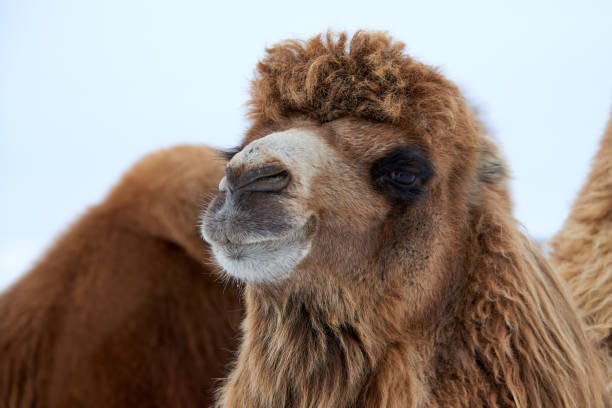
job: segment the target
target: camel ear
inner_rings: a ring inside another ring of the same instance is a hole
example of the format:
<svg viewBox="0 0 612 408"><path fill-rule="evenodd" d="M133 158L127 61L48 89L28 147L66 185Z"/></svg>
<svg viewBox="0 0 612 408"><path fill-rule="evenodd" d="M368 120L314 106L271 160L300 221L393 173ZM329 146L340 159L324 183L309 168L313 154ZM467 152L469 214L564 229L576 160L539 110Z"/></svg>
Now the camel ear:
<svg viewBox="0 0 612 408"><path fill-rule="evenodd" d="M477 171L479 181L488 184L496 184L505 181L509 176L509 172L506 160L496 143L487 136L482 136L479 152L479 163Z"/></svg>
<svg viewBox="0 0 612 408"><path fill-rule="evenodd" d="M496 202L501 203L499 199L506 203L509 210L512 206L506 181L509 177L509 172L506 160L496 143L484 134L481 138L478 155L478 163L475 180L470 190L469 195L470 202L475 205L480 205L487 192L494 193Z"/></svg>

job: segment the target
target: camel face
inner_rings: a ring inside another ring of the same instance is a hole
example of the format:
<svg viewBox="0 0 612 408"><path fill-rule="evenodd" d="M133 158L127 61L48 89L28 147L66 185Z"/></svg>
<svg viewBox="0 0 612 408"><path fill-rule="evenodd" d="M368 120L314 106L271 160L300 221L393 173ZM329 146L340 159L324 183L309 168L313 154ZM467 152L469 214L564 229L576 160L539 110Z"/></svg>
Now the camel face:
<svg viewBox="0 0 612 408"><path fill-rule="evenodd" d="M424 207L431 195L427 193L435 173L422 138L413 134L409 136L386 125L369 123L363 120L342 118L325 124L305 121L291 121L246 139L245 145L227 164L226 175L220 182L218 195L204 213L201 232L204 239L210 243L217 261L230 276L250 282L281 282L292 276L291 282L313 285L317 280L335 282L344 287L347 277L363 279L364 275L381 276L398 257L403 259L402 266L420 270L426 267L415 262L428 257L419 255L426 247L422 241L432 239L431 216ZM380 248L380 242L395 241L390 250ZM413 251L414 257L407 258L397 248Z"/></svg>

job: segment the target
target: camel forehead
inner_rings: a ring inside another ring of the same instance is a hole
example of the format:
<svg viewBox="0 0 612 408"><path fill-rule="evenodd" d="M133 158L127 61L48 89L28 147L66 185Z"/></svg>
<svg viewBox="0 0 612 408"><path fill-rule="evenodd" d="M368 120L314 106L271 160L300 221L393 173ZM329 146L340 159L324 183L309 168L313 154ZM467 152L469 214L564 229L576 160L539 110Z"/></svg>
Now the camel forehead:
<svg viewBox="0 0 612 408"><path fill-rule="evenodd" d="M428 153L432 148L430 141L425 137L417 132L414 132L396 127L385 123L375 123L353 118L345 118L329 122L331 142L337 150L348 153L350 155L361 160L372 161L380 157L394 149L404 147L412 147Z"/></svg>

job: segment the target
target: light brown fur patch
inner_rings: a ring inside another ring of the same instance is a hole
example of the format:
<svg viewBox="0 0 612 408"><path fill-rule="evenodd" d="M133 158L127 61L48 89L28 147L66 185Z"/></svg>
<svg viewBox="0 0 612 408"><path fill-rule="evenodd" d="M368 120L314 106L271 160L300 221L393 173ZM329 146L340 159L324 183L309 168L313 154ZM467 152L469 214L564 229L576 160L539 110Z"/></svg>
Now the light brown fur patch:
<svg viewBox="0 0 612 408"><path fill-rule="evenodd" d="M550 242L552 249L550 260L558 269L567 284L587 326L589 335L593 342L601 346L607 358L606 365L608 369L608 387L612 393L612 117L603 135L598 152L593 161L591 171L586 182L579 193L573 205L569 216L562 228Z"/></svg>

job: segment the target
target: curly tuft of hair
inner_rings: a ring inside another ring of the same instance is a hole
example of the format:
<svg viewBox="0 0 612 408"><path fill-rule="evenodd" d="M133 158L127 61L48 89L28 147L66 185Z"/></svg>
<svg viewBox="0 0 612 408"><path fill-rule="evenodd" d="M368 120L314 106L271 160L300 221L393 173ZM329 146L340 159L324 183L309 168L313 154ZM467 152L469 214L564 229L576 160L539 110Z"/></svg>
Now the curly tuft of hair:
<svg viewBox="0 0 612 408"><path fill-rule="evenodd" d="M405 46L402 42L394 41L387 33L358 31L348 40L346 33L335 34L331 32L314 37L306 41L288 40L267 49L265 57L258 63L252 84L249 117L255 121L267 121L278 122L297 113L323 123L345 116L350 116L378 122L387 122L400 127L409 125L424 128L432 127L432 118L441 128L454 128L456 113L459 108L457 101L462 99L458 89L435 70L412 59L403 52Z"/></svg>

